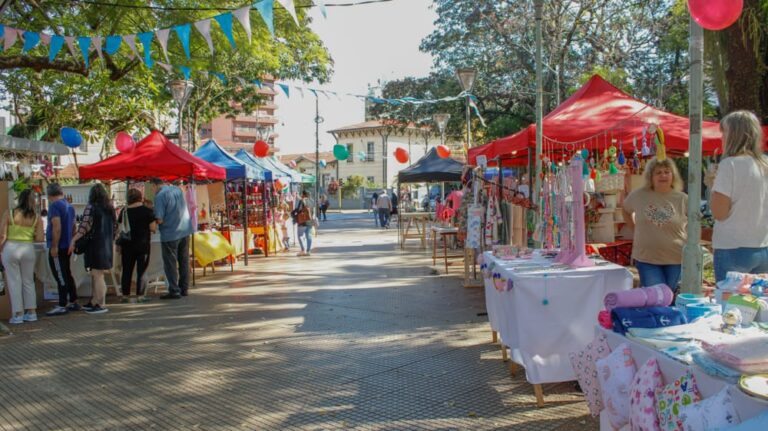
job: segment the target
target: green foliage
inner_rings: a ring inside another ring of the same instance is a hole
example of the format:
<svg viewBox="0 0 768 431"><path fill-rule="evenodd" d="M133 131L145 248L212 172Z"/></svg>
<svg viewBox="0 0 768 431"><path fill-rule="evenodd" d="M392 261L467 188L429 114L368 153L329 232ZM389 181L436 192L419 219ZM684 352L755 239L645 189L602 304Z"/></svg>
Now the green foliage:
<svg viewBox="0 0 768 431"><path fill-rule="evenodd" d="M359 189L367 184L367 179L361 176L357 175L353 175L346 178L343 185L341 189L343 198L354 198L358 196Z"/></svg>
<svg viewBox="0 0 768 431"><path fill-rule="evenodd" d="M105 55L103 61L92 51L90 68L86 70L78 49L74 57L65 45L53 63L47 61L48 48L41 45L27 54L21 54L21 42L0 55L0 87L6 100L29 108L29 112L11 112L28 127L18 132L27 135L44 130L46 139L55 140L60 127L69 126L80 130L87 142L111 142L117 130L145 133L151 128L168 131L175 106L166 87L168 80L182 78L179 71L169 73L155 63L166 62L156 37L152 46L154 66L151 70L132 56L125 42L114 56ZM187 106L196 131L199 124L221 114L237 114L254 110L261 100L258 89L252 86L242 86L235 76L249 81L269 76L290 79L326 81L330 72L331 59L321 40L307 27L310 21L305 9L297 9L301 24L298 28L292 18L280 7L275 7L276 39L271 36L257 11L251 11L253 39L250 45L240 24L235 19L234 34L237 48L233 50L215 22L212 27L214 50L212 55L203 37L193 28L190 43L191 59L187 59L180 42L172 30L168 44L168 64L190 66L195 89ZM29 30L68 35L92 35L131 34L209 18L221 12L209 10L172 10L125 8L81 3L43 2L11 2L4 12L4 23ZM242 6L241 0L222 0L215 2L180 0L165 0L151 4L168 7L216 7L224 9ZM197 70L221 72L228 77L227 85ZM146 6L148 2L141 0L121 0L120 4ZM143 54L143 47L137 42L138 53Z"/></svg>

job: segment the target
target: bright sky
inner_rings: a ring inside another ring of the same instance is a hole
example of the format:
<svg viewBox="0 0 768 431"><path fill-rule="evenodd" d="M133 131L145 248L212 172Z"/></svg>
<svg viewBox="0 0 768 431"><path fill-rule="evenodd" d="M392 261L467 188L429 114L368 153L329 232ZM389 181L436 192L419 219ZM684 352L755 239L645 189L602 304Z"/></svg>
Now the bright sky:
<svg viewBox="0 0 768 431"><path fill-rule="evenodd" d="M340 93L367 94L369 84L377 86L377 80L388 81L410 76L423 77L428 75L432 64L432 58L418 49L422 39L431 33L437 15L431 7L432 0L394 0L389 2L348 7L327 7L327 19L323 17L318 8L313 8L311 14L314 20L311 27L327 47L335 63L332 81L319 87ZM314 152L315 146L315 100L313 94L306 92L304 99L295 91L288 100L279 89L276 101L279 107L276 113L282 121L276 125L276 132L280 135L276 142L281 154ZM320 94L320 115L325 121L320 124L320 151L330 151L336 140L325 131L364 121L364 102L356 97L342 96L341 100L333 96L329 99Z"/></svg>

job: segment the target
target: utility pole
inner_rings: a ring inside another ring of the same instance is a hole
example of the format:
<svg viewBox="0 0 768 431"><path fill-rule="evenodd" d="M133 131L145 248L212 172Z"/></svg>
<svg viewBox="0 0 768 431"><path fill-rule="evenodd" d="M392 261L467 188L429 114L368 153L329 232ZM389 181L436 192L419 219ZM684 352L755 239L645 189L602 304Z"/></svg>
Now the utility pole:
<svg viewBox="0 0 768 431"><path fill-rule="evenodd" d="M534 205L538 205L542 184L541 175L542 171L541 158L543 143L543 90L542 67L542 28L543 0L534 0L535 14L535 32L536 54L536 99L535 103L536 119L536 139L535 156L533 161L535 168L534 188L531 196L531 200ZM540 212L538 208L535 213L534 226L538 226L540 219ZM534 239L534 244L536 248L541 248L541 242Z"/></svg>

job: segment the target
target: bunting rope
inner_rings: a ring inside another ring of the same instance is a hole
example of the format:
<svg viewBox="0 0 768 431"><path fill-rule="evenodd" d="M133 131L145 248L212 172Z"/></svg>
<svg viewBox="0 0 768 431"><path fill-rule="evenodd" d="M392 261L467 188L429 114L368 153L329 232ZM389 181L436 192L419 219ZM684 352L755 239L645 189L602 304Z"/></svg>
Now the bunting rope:
<svg viewBox="0 0 768 431"><path fill-rule="evenodd" d="M217 11L236 10L236 8L210 7L155 6L145 5L133 5L117 3L111 3L94 0L70 0L68 1L52 1L49 3L53 3L71 6L72 3L80 3L92 5L132 9L160 10L175 11L185 11L204 10ZM364 1L344 3L325 3L324 7L346 7L382 3L395 1L393 0L364 0ZM305 5L295 5L296 9L312 8L318 6L322 8L322 0L317 5L312 3Z"/></svg>

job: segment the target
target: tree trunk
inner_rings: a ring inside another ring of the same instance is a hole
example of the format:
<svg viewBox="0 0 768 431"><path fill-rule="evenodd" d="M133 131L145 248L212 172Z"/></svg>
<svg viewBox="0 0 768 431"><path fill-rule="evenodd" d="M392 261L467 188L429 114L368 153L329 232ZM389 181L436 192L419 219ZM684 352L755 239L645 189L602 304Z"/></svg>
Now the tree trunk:
<svg viewBox="0 0 768 431"><path fill-rule="evenodd" d="M768 116L768 106L761 105L761 94L766 91L765 84L766 72L761 70L758 56L755 52L755 45L754 34L750 34L748 27L748 20L740 19L737 23L724 30L724 47L727 54L728 66L725 74L728 85L728 110L749 110L754 112L765 121ZM750 9L756 12L760 7L759 0L745 0L743 17Z"/></svg>

